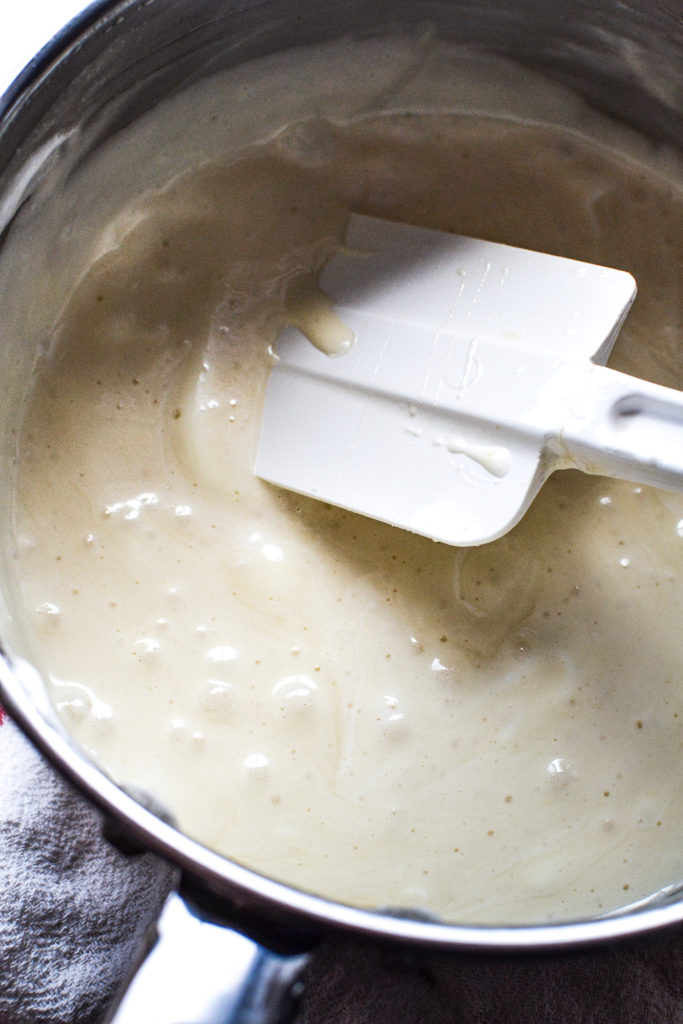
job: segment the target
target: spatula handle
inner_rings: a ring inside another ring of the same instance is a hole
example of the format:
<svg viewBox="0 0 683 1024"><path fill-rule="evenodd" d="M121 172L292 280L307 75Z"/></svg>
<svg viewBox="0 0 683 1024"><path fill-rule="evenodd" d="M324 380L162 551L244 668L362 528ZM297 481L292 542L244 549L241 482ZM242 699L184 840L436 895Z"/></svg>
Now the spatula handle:
<svg viewBox="0 0 683 1024"><path fill-rule="evenodd" d="M561 433L558 453L562 461L588 473L610 476L675 490L683 490L683 392L651 383L599 365L589 367L582 394L574 405Z"/></svg>

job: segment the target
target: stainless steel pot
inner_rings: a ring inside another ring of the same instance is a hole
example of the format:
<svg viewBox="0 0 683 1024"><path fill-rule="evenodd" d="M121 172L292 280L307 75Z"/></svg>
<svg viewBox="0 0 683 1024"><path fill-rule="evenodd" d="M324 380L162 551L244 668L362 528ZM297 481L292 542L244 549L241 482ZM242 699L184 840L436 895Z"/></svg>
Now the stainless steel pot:
<svg viewBox="0 0 683 1024"><path fill-rule="evenodd" d="M452 0L350 0L332 5L314 0L202 0L102 0L89 7L30 64L0 100L0 257L38 186L50 175L71 174L119 130L170 94L213 72L262 55L347 34L378 35L430 23L442 37L508 56L573 87L598 108L662 143L680 147L683 35L678 0ZM280 1020L303 962L299 955L331 929L407 944L459 950L525 952L582 946L658 929L683 920L683 899L664 897L607 919L531 927L467 927L361 910L329 902L256 875L192 841L101 773L68 741L47 700L40 678L27 662L11 610L13 597L7 586L0 602L4 655L0 661L2 702L44 754L104 812L110 834L127 849L151 849L178 867L179 883L159 922L159 941L118 1011L116 1020L197 1021ZM16 408L37 351L0 324L0 470L6 479L11 467ZM22 272L20 261L0 279L0 309L11 310L10 287ZM164 982L154 993L155 1016L144 1010L156 972ZM191 997L184 990L185 982L201 968L207 968ZM76 152L67 144L76 127L88 143ZM10 498L6 486L2 490L0 513L8 515ZM175 957L181 957L183 970L174 970ZM183 992L172 987L175 979L182 979ZM233 965L230 979L225 978L226 963ZM5 567L12 552L2 552ZM197 967L187 964L195 953Z"/></svg>

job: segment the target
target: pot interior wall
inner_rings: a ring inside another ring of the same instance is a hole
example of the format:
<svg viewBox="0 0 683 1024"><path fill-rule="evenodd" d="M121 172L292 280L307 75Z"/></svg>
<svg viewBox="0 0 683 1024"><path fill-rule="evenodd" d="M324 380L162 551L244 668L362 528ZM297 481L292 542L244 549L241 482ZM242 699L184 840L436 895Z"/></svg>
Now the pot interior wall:
<svg viewBox="0 0 683 1024"><path fill-rule="evenodd" d="M61 190L123 127L152 109L162 99L210 74L256 57L341 36L432 32L447 40L488 50L541 70L585 95L597 108L671 147L679 143L681 82L681 35L674 7L649 1L602 3L492 0L476 3L429 0L352 0L339 6L313 0L245 0L219 4L214 0L187 0L180 6L160 0L118 3L105 4L82 20L80 30L64 38L64 46L24 75L22 91L10 98L0 136L0 472L6 481L11 474L18 412L35 360L47 342L49 327L90 251L95 214L86 193L80 205L62 203ZM13 595L9 582L0 596L0 634L6 647L32 657L18 617L12 614ZM4 580L12 579L13 540L2 537L0 567ZM143 169L143 158L133 173L148 174L150 184L166 170L163 159ZM11 488L0 487L0 515L5 523L11 519ZM112 209L121 196L111 194Z"/></svg>
<svg viewBox="0 0 683 1024"><path fill-rule="evenodd" d="M9 471L13 452L13 431L22 391L61 297L70 285L59 268L61 249L86 242L86 210L60 206L60 187L110 137L166 97L205 76L255 57L346 35L433 32L442 38L503 55L540 70L584 94L596 107L662 142L677 145L681 96L680 25L672 6L641 0L626 3L534 0L465 2L438 0L353 0L340 6L302 0L294 7L285 0L252 0L223 4L210 0L186 0L182 7L159 0L105 3L83 16L79 25L22 77L5 99L8 105L0 133L0 301L3 314L0 329L0 455L4 474ZM35 225L30 245L12 246L17 225L33 218ZM5 643L14 643L13 624L5 608ZM9 492L2 488L0 513L7 522ZM12 557L5 544L3 563Z"/></svg>

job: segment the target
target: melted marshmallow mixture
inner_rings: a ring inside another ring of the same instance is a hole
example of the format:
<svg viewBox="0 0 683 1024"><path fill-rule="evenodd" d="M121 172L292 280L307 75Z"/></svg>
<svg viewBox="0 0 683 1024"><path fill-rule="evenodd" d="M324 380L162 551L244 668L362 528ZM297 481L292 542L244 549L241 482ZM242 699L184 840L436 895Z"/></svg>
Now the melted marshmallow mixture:
<svg viewBox="0 0 683 1024"><path fill-rule="evenodd" d="M509 536L478 549L453 549L272 487L252 476L262 397L280 327L305 321L317 271L340 242L349 209L628 269L640 289L611 361L618 368L676 386L683 384L676 300L681 256L681 191L664 174L567 131L494 118L426 114L369 118L342 125L320 120L298 124L224 162L212 162L143 197L73 291L41 363L23 423L16 488L18 580L56 705L73 737L116 779L143 787L170 808L184 831L261 873L355 905L420 907L457 922L522 922L600 915L683 878L683 779L681 765L683 702L683 499L670 494L563 470L551 478L521 524Z"/></svg>

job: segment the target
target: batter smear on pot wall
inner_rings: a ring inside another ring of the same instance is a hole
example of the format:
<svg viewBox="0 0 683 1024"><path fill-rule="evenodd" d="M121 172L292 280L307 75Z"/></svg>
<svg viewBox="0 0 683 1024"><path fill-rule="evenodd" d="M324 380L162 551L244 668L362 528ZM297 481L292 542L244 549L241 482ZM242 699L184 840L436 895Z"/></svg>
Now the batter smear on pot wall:
<svg viewBox="0 0 683 1024"><path fill-rule="evenodd" d="M683 501L680 496L566 471L552 477L521 524L505 538L478 549L453 549L269 486L252 475L262 396L282 325L314 326L316 273L340 243L350 209L626 269L638 280L639 295L619 339L611 366L681 387L679 284L682 207L680 186L636 154L621 154L571 131L500 117L418 112L337 122L318 116L292 125L222 161L212 160L143 195L103 229L98 251L56 322L24 413L16 481L17 579L55 703L71 734L114 778L143 787L171 808L183 830L248 866L299 887L359 905L419 907L457 922L509 923L601 915L683 877L683 782L680 769L683 704Z"/></svg>

